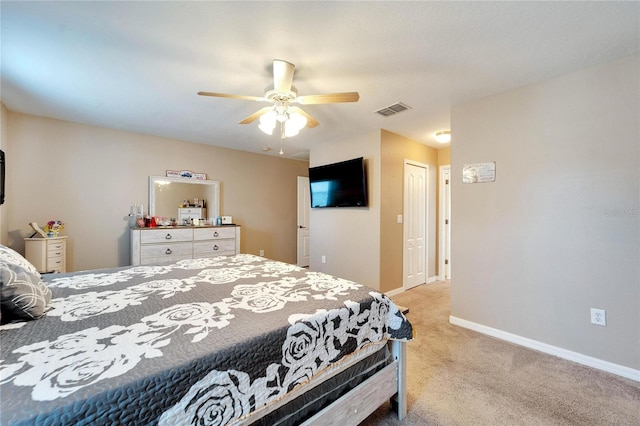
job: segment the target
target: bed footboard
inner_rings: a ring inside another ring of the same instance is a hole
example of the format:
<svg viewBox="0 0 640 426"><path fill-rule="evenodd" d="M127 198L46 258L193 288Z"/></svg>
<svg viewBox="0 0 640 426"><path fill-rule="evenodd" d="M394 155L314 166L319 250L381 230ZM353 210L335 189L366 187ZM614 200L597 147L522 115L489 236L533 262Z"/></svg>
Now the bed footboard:
<svg viewBox="0 0 640 426"><path fill-rule="evenodd" d="M407 413L408 407L408 402L406 384L406 342L398 341L390 341L391 351L391 355L398 364L397 378L398 376L397 394L392 398L395 403L395 408L397 412L399 420L403 420Z"/></svg>
<svg viewBox="0 0 640 426"><path fill-rule="evenodd" d="M399 420L403 420L407 413L406 370L406 342L396 341L391 341L390 346L393 362L345 395L316 414L301 425L306 426L329 426L337 424L356 425L365 419L387 400L393 399Z"/></svg>

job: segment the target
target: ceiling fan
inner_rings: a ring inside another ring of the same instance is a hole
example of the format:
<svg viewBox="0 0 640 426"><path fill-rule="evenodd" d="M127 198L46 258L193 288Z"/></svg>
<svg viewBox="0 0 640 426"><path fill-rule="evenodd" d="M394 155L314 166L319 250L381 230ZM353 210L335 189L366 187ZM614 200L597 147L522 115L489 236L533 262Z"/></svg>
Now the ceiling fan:
<svg viewBox="0 0 640 426"><path fill-rule="evenodd" d="M348 92L299 96L296 88L293 84L293 77L295 69L295 65L283 60L273 60L273 86L267 87L263 97L198 91L198 95L256 101L271 102L271 106L265 107L243 119L239 124L248 124L260 118L259 128L267 134L272 134L277 122L281 123L281 138L294 136L305 126L311 128L316 126L320 123L300 108L290 104L300 104L305 105L350 102L356 102L360 99L358 92Z"/></svg>

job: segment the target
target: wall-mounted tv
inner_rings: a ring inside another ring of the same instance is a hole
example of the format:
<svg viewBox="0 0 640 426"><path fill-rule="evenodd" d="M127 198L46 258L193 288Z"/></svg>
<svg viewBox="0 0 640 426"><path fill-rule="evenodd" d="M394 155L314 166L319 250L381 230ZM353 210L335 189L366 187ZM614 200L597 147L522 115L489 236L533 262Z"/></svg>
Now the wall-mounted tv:
<svg viewBox="0 0 640 426"><path fill-rule="evenodd" d="M366 174L364 160L362 156L351 160L309 168L311 208L338 207L367 207L368 203Z"/></svg>

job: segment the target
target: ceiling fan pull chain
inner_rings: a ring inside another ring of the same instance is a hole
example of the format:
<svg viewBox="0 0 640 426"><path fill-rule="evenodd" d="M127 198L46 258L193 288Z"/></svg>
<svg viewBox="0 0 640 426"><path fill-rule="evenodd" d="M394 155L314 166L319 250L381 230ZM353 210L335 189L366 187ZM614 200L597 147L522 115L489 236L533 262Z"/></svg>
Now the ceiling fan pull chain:
<svg viewBox="0 0 640 426"><path fill-rule="evenodd" d="M282 140L284 140L286 136L285 135L285 125L286 121L280 123L281 131L281 139L279 155L283 155L284 153L282 146Z"/></svg>

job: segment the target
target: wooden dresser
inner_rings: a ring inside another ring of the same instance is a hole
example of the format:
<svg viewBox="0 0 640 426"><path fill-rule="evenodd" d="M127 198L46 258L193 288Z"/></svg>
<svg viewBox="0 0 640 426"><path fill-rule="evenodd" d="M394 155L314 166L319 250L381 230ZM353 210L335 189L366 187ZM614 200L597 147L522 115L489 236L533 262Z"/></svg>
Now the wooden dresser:
<svg viewBox="0 0 640 426"><path fill-rule="evenodd" d="M58 236L60 237L38 238L25 238L25 258L35 266L40 273L62 273L66 272L66 244L67 236Z"/></svg>
<svg viewBox="0 0 640 426"><path fill-rule="evenodd" d="M232 226L167 227L147 228L131 228L131 265L136 266L194 258L212 257L226 255L240 254L240 226Z"/></svg>

